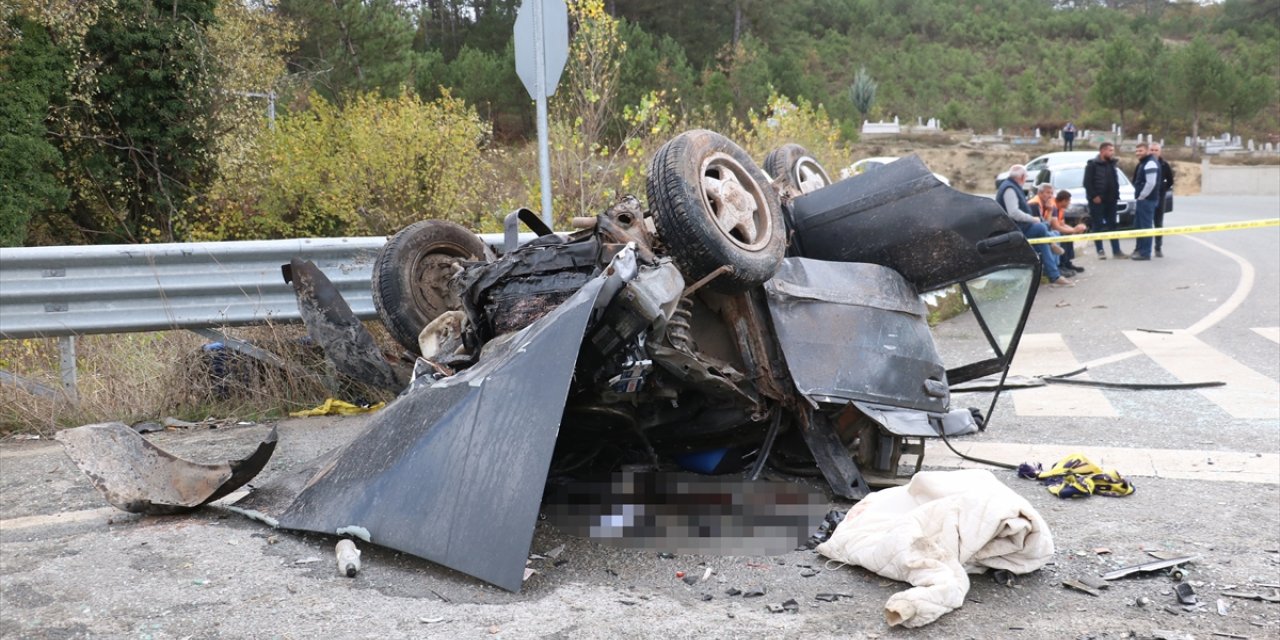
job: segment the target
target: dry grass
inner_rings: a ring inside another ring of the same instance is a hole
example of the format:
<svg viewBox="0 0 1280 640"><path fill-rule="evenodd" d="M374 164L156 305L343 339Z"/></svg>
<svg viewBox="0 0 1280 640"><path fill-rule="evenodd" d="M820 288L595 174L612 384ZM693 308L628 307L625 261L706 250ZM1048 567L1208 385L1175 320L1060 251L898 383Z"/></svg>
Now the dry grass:
<svg viewBox="0 0 1280 640"><path fill-rule="evenodd" d="M304 340L306 330L300 326L267 326L227 330L227 334L274 353L295 366L283 370L231 351L211 352L202 349L210 341L186 331L83 336L76 341L78 403L67 397L44 398L8 384L0 386L0 434L14 432L49 434L61 428L106 421L132 423L171 416L185 420L260 420L283 416L289 411L314 406L331 394L331 376L327 375L322 352ZM55 389L60 389L58 340L54 339L0 340L0 368Z"/></svg>

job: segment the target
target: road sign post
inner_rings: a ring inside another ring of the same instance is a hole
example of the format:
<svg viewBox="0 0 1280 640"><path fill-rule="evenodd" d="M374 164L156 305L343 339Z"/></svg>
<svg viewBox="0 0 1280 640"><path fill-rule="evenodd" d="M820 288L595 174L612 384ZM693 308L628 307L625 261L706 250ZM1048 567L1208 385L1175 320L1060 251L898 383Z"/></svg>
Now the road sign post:
<svg viewBox="0 0 1280 640"><path fill-rule="evenodd" d="M538 146L543 219L549 227L553 224L552 209L547 114L547 98L553 95L568 56L568 23L567 8L563 0L524 0L518 11L514 29L516 70L525 87L536 103Z"/></svg>

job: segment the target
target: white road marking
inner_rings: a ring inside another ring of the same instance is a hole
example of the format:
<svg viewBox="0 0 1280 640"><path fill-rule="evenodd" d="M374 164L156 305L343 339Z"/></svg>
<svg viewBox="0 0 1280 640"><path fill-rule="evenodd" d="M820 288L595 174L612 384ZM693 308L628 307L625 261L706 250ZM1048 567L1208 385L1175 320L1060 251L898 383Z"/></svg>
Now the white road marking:
<svg viewBox="0 0 1280 640"><path fill-rule="evenodd" d="M1246 260L1240 256L1199 238L1186 236L1187 239L1200 244L1231 259L1240 267L1241 273L1240 278L1235 289L1228 299L1208 314L1185 330L1192 335L1197 335L1217 324L1234 312L1248 297L1254 285L1255 277L1255 268ZM1082 366L1092 369L1104 365L1122 361L1140 355L1141 350L1130 350L1085 362Z"/></svg>
<svg viewBox="0 0 1280 640"><path fill-rule="evenodd" d="M1280 420L1280 384L1240 363L1196 338L1188 332L1175 332L1171 334L1159 334L1125 330L1124 335L1144 353L1183 382L1223 381L1227 386L1196 390L1236 418Z"/></svg>
<svg viewBox="0 0 1280 640"><path fill-rule="evenodd" d="M1016 414L1024 416L1064 416L1117 417L1118 413L1100 389L1063 385L1050 385L1038 388L1017 390L1012 392ZM1011 375L1033 376L1062 374L1080 369L1081 365L1069 349L1061 335L1056 333L1040 334L1023 334L1010 371Z"/></svg>
<svg viewBox="0 0 1280 640"><path fill-rule="evenodd" d="M1240 279L1236 288L1224 303L1186 330L1193 336L1197 335L1210 328L1230 315L1247 299L1253 287L1255 279L1255 268L1246 260L1240 256L1199 238L1187 236L1187 239L1198 243L1233 260L1241 269Z"/></svg>
<svg viewBox="0 0 1280 640"><path fill-rule="evenodd" d="M0 520L0 531L6 532L37 527L56 525L71 524L96 520L105 520L113 516L124 516L129 514L114 507L104 507L92 509L66 512L49 515L36 515Z"/></svg>
<svg viewBox="0 0 1280 640"><path fill-rule="evenodd" d="M1115 470L1124 476L1190 480L1280 484L1280 455L1269 453L1260 454L1228 451L1144 449L1058 444L1023 444L956 441L951 442L959 452L975 457L1015 464L1024 462L1041 463L1046 468L1070 454L1080 453L1105 470ZM955 468L994 468L987 465L963 459L951 452L941 440L929 439L926 445L925 466L930 467Z"/></svg>
<svg viewBox="0 0 1280 640"><path fill-rule="evenodd" d="M1280 343L1280 327L1268 327L1264 328L1252 328L1252 331L1274 342Z"/></svg>

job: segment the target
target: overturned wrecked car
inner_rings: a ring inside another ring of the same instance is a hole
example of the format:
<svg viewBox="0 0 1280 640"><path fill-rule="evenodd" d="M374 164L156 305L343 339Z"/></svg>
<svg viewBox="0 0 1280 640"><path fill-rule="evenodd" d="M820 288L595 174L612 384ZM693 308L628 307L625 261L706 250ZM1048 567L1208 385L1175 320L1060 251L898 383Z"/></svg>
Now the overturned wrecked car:
<svg viewBox="0 0 1280 640"><path fill-rule="evenodd" d="M518 590L547 481L621 470L681 469L704 474L739 473L754 481L767 466L786 474L818 470L836 496L856 500L921 468L924 439L972 427L971 413L951 408L949 385L1007 371L1039 280L1039 262L1013 223L993 201L951 190L913 156L836 184L799 145L785 145L765 159L767 174L737 145L717 133L697 129L675 136L654 155L648 179L646 204L626 196L594 218L576 219L574 233L555 233L527 209L509 215L507 241L499 252L465 229L444 221L420 221L390 238L375 263L374 299L385 326L412 358L388 361L329 281L314 265L296 260L286 267L309 330L336 369L362 382L399 391L398 398L372 417L364 434L318 461L313 473L257 491L245 503L271 515L282 528L323 532L357 531L366 540L434 561L508 589ZM948 370L937 351L920 295L955 285L963 291L989 348ZM528 225L537 237L518 246L517 223Z"/></svg>

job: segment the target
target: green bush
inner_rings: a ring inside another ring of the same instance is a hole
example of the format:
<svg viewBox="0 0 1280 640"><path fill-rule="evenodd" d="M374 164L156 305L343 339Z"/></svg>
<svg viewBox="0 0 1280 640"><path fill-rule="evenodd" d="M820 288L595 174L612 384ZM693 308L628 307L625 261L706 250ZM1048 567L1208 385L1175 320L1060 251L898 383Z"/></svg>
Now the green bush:
<svg viewBox="0 0 1280 640"><path fill-rule="evenodd" d="M247 162L225 169L190 224L193 239L226 239L337 236L390 233L418 219L446 219L475 227L481 222L477 213L468 210L483 191L480 167L481 147L490 132L473 108L447 94L430 103L406 92L390 100L373 94L351 95L341 109L314 94L308 111L279 119L275 129L262 132Z"/></svg>

